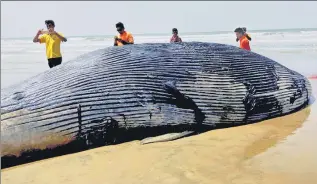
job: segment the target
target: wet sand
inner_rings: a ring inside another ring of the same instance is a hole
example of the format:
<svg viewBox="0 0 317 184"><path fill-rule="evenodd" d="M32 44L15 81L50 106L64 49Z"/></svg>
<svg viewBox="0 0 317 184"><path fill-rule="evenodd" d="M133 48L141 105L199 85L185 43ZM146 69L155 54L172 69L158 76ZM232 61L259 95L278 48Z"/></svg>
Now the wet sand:
<svg viewBox="0 0 317 184"><path fill-rule="evenodd" d="M317 184L317 106L316 102L309 107L290 115L249 125L211 131L199 135L168 142L140 145L139 141L135 141L118 145L103 147L82 152L49 159L18 166L2 170L1 175L1 184L56 184L60 183L67 184L105 183L118 184L124 183L135 184L171 184L175 183L188 184L195 183L212 184L241 184ZM313 94L317 98L317 79L310 80L313 87Z"/></svg>

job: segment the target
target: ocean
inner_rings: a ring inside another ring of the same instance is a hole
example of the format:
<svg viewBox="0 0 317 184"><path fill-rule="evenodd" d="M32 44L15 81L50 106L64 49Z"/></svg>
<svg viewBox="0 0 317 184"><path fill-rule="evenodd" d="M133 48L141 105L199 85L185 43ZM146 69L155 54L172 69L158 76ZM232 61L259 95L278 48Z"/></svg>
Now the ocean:
<svg viewBox="0 0 317 184"><path fill-rule="evenodd" d="M270 58L306 76L315 75L317 72L317 28L309 29L295 29L273 30L260 30L248 32L253 39L250 43L252 51ZM31 42L33 38L1 38L1 89L13 84L15 84L49 69L46 58L45 51L45 45ZM68 42L62 44L61 48L63 57L63 63L75 58L78 56L94 50L112 46L113 42L113 35L103 36L72 36L64 35L68 38ZM199 41L221 43L237 46L240 44L235 41L235 33L227 31L216 31L218 32L198 33L180 33L181 38L185 42ZM135 44L146 43L168 43L172 34L134 34Z"/></svg>

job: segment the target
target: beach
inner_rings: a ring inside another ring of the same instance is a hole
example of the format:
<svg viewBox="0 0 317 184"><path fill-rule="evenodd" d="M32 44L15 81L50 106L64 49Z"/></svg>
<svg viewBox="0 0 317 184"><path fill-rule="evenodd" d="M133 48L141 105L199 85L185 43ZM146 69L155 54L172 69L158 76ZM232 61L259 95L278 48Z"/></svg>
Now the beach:
<svg viewBox="0 0 317 184"><path fill-rule="evenodd" d="M310 184L317 184L317 144L316 140L317 122L317 106L315 102L308 107L289 115L253 124L223 129L214 130L201 134L173 141L143 145L138 141L134 141L117 145L106 146L81 152L34 162L5 169L1 173L1 183L8 184L47 184L63 183L67 184L100 183L107 183L116 184L127 183L146 184L150 183L171 184L175 183L188 184L194 183L239 184L297 184L301 183ZM249 31L252 38L251 48L254 52L264 55L308 77L316 74L317 42L317 29L309 30L298 30L275 30ZM22 39L2 39L1 60L1 88L15 84L49 69L45 57L45 45L33 44L31 39L20 38ZM84 36L80 37L70 37L68 42L62 45L63 61L67 62L86 52L111 46L113 42L113 36ZM230 32L216 32L214 33L201 33L179 34L184 41L200 41L222 43L238 46L234 34ZM170 35L158 34L156 35L135 35L136 43L168 42ZM313 90L313 95L317 97L317 79L310 79Z"/></svg>

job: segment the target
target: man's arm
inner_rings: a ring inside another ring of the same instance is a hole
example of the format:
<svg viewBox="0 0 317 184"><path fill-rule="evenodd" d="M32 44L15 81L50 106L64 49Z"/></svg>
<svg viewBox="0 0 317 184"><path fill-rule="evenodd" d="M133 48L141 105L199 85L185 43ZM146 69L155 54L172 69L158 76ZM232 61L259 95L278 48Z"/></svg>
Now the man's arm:
<svg viewBox="0 0 317 184"><path fill-rule="evenodd" d="M63 42L67 42L67 41L66 37L63 37L63 36L59 34L55 31L54 34L56 34Z"/></svg>
<svg viewBox="0 0 317 184"><path fill-rule="evenodd" d="M33 39L33 41L34 43L39 42L40 42L39 36L41 35L42 30L39 30Z"/></svg>
<svg viewBox="0 0 317 184"><path fill-rule="evenodd" d="M131 44L134 44L134 39L132 35L130 33L128 40L129 41L125 41L121 39L118 40L124 45Z"/></svg>
<svg viewBox="0 0 317 184"><path fill-rule="evenodd" d="M135 44L133 42L131 43L132 42L127 42L123 40L118 40L124 45L131 44Z"/></svg>
<svg viewBox="0 0 317 184"><path fill-rule="evenodd" d="M114 38L114 46L118 46L117 42L118 38L116 35Z"/></svg>

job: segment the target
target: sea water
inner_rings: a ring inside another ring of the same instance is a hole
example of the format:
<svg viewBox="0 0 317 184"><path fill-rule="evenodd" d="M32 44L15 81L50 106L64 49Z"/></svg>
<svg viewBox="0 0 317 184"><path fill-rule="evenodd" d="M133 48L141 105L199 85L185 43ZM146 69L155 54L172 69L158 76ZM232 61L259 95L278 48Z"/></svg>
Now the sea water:
<svg viewBox="0 0 317 184"><path fill-rule="evenodd" d="M250 31L249 33L252 38L250 43L252 51L270 58L306 76L317 74L317 28L313 29L296 29L274 30L266 30ZM13 84L15 84L49 69L45 53L45 45L31 42L33 38L1 38L1 89ZM68 42L61 44L61 48L63 57L63 63L75 58L78 56L94 50L109 47L113 45L113 35L103 36L75 36L64 35L68 38ZM219 32L195 33L180 33L180 36L184 42L199 41L220 43L239 46L234 32L218 31ZM168 43L171 36L170 34L135 34L134 39L136 44L145 43Z"/></svg>

